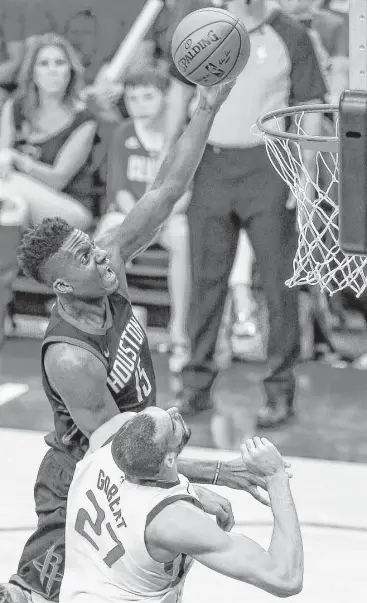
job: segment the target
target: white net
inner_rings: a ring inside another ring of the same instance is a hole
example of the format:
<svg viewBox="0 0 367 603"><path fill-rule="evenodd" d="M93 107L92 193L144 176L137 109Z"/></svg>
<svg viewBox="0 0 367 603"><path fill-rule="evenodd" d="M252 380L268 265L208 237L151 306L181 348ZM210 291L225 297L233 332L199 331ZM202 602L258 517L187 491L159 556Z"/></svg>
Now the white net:
<svg viewBox="0 0 367 603"><path fill-rule="evenodd" d="M280 117L275 116L263 121L265 132L258 121L259 134L264 141L270 161L283 180L288 184L297 204L298 248L293 264L294 275L285 283L290 287L297 285L317 285L332 294L349 286L359 297L367 286L367 256L346 255L341 249L338 242L339 232L338 187L339 169L337 152L316 149L328 147L317 143L317 137L311 140L304 129L306 111L289 110L289 115L292 119L291 133L297 135L298 140L288 139L284 129L286 124L283 113ZM332 119L323 109L323 124L324 142L329 135L331 140L338 136L338 117L337 112ZM279 138L269 132L284 134Z"/></svg>

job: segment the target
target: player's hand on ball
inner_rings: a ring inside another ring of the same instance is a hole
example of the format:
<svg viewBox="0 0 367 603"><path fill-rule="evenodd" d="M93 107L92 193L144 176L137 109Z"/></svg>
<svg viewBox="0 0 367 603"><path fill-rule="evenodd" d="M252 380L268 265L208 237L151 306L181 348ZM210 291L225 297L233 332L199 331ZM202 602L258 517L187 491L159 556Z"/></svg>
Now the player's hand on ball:
<svg viewBox="0 0 367 603"><path fill-rule="evenodd" d="M291 474L286 470L290 468L290 463L284 460L275 446L265 438L254 437L256 438L246 440L246 441L241 447L241 452L243 460L247 468L253 473L265 479L272 476L277 473L286 473L290 478Z"/></svg>
<svg viewBox="0 0 367 603"><path fill-rule="evenodd" d="M235 524L231 503L227 499L212 491L204 487L195 485L195 491L203 507L205 512L216 517L217 525L224 531L229 532Z"/></svg>
<svg viewBox="0 0 367 603"><path fill-rule="evenodd" d="M213 86L209 87L198 86L200 93L200 97L199 104L201 100L205 105L214 110L218 110L228 97L232 89L236 83L236 78L226 83Z"/></svg>

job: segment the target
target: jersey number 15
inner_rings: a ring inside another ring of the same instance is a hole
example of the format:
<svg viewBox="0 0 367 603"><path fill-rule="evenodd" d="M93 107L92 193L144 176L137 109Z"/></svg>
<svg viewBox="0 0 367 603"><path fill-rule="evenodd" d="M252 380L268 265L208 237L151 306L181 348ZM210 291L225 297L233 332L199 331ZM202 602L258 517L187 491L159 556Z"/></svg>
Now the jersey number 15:
<svg viewBox="0 0 367 603"><path fill-rule="evenodd" d="M92 504L96 513L96 518L94 521L86 509L80 508L77 515L75 525L75 530L82 536L98 551L101 550L97 543L97 542L102 535L102 531L106 529L111 539L115 544L103 559L103 560L109 568L125 554L125 550L109 522L105 523L105 513L98 503L92 490L88 490L86 493L87 497ZM95 535L96 539L92 538L86 531L86 524L88 524Z"/></svg>

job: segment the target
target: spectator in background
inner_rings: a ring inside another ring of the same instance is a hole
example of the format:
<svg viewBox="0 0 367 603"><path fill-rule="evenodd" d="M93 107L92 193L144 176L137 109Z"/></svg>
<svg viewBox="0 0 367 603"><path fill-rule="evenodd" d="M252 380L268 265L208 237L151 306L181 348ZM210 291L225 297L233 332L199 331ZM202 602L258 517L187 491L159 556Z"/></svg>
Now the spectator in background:
<svg viewBox="0 0 367 603"><path fill-rule="evenodd" d="M1 118L0 150L0 174L2 189L10 199L12 194L23 199L28 208L30 224L36 224L46 217L59 216L69 221L74 227L88 229L92 223L92 183L88 168L88 163L96 130L96 121L89 111L81 108L79 95L83 85L82 68L72 47L66 40L54 34L46 34L33 42L26 55L20 77L20 84L16 96L6 102Z"/></svg>
<svg viewBox="0 0 367 603"><path fill-rule="evenodd" d="M94 168L98 169L103 164L110 134L111 124L120 118L120 114L115 110L115 104L123 92L120 83L110 82L105 71L105 65L114 56L115 52L144 6L146 0L51 0L0 0L0 7L6 7L7 15L11 15L11 22L16 33L13 40L30 42L33 38L51 31L61 34L66 33L77 46L77 50L86 68L85 79L88 88L84 92L84 97L89 103L93 110L104 122L99 131L100 145L94 152ZM3 320L6 312L6 307L11 295L10 283L14 275L14 262L19 234L19 221L24 218L10 207L8 198L6 210L3 201L5 194L3 186L0 196L0 278L0 347L4 340ZM134 56L135 63L151 60L153 44L150 40L140 46L141 53ZM13 241L12 249L14 253L9 254L9 244L3 249L5 239ZM10 40L12 28L7 26L6 37ZM15 54L16 47L9 47L6 52Z"/></svg>
<svg viewBox="0 0 367 603"><path fill-rule="evenodd" d="M252 318L257 306L252 293L252 274L254 254L250 241L246 232L242 229L239 238L236 257L230 279L230 297L228 307L233 315L233 324L231 328L236 347L241 347L241 338L251 336L256 333L256 321ZM214 5L221 8L225 3L220 0L213 1L207 0L188 0L184 2L175 0L168 0L154 27L154 38L156 45L158 59L168 66L171 61L171 40L175 29L180 21L188 14L196 10ZM185 111L192 97L193 89L175 78L170 87L168 105L171 105L172 113L168 112L166 124L167 142L171 143L179 133L176 116Z"/></svg>
<svg viewBox="0 0 367 603"><path fill-rule="evenodd" d="M261 140L250 131L259 114L291 104L321 102L327 91L311 41L304 29L272 3L261 0L234 0L227 3L227 8L242 20L250 34L252 50L247 67L238 78L237 83L215 119L204 156L195 176L192 197L188 210L192 275L192 292L189 328L192 358L183 371L183 388L182 411L193 413L212 407L211 390L217 371L213 358L216 340L226 298L228 281L236 251L239 229L245 227L252 243L268 307L270 328L268 347L269 371L264 380L266 400L257 417L258 427L272 427L287 421L294 413L295 379L293 371L299 352L298 291L285 286L285 279L290 276L296 247L295 211L286 208L290 190L277 174L269 161ZM309 134L319 134L320 118L311 112L306 119L305 128ZM306 153L304 159L311 166L314 155ZM171 130L176 133L180 128L176 108L176 125Z"/></svg>
<svg viewBox="0 0 367 603"><path fill-rule="evenodd" d="M120 224L155 179L164 145L164 125L166 105L166 96L171 79L159 69L150 69L131 72L125 80L124 97L126 106L131 117L131 121L121 124L114 134L109 156L107 181L109 198L111 202L111 211L103 217L99 228L104 229ZM169 261L168 282L171 301L171 311L170 330L171 348L170 367L173 372L179 371L188 359L188 343L186 329L186 324L189 296L188 228L185 212L189 197L187 193L176 206L161 232L158 242L169 251Z"/></svg>
<svg viewBox="0 0 367 603"><path fill-rule="evenodd" d="M33 31L37 34L52 31L64 36L73 44L85 69L85 81L87 85L100 86L98 103L107 105L113 103L121 96L122 90L121 86L111 91L110 82L106 81L105 67L114 56L116 51L145 5L145 0L31 0L37 3L28 17L28 32ZM152 61L154 43L147 38L140 46L134 57L134 66Z"/></svg>
<svg viewBox="0 0 367 603"><path fill-rule="evenodd" d="M1 117L0 134L0 196L3 216L13 208L18 207L23 227L40 222L43 218L58 216L68 220L75 228L88 229L92 224L92 177L89 171L89 164L96 128L96 121L89 111L80 107L79 93L83 86L82 69L74 50L66 40L54 34L47 34L33 41L28 50L20 76L20 85L15 97L6 101ZM4 338L3 324L7 305L11 298L11 284L17 273L17 246L19 239L19 228L17 237L13 238L14 245L1 250L0 269L0 345Z"/></svg>
<svg viewBox="0 0 367 603"><path fill-rule="evenodd" d="M319 0L279 0L279 4L283 10L295 18L306 27L313 43L322 70L329 89L327 99L331 103L338 104L342 92L348 88L348 32L347 25L342 17L322 7L323 3Z"/></svg>
<svg viewBox="0 0 367 603"><path fill-rule="evenodd" d="M322 0L279 0L279 4L283 11L291 15L306 27L319 60L319 64L328 87L327 102L338 104L342 92L348 88L348 30L346 22L341 16L324 9ZM251 244L243 230L240 234L236 257L230 280L230 287L233 300L234 318L232 343L237 351L241 349L241 337L256 333L256 323L251 319L251 315L256 307L251 291L252 261L253 256ZM323 163L320 168L321 172L321 185L323 189L328 190L337 198L337 185L331 183L330 178L333 168L329 154L325 154L326 169ZM328 136L334 136L334 127L326 117L322 120L321 129L321 135ZM331 344L332 334L328 333L328 346L334 354L335 350ZM317 307L327 306L326 297L323 303L319 298ZM322 332L327 333L327 321L323 320ZM317 316L322 317L323 312L316 312ZM318 297L322 298L323 294L319 292Z"/></svg>
<svg viewBox="0 0 367 603"><path fill-rule="evenodd" d="M22 61L24 52L24 42L25 38L24 29L24 21L22 7L19 0L0 0L0 110L9 93L14 91L16 84L16 77Z"/></svg>
<svg viewBox="0 0 367 603"><path fill-rule="evenodd" d="M342 92L348 88L349 70L348 49L348 27L346 22L341 16L323 8L324 4L321 0L278 0L282 9L293 17L306 28L313 44L328 88L327 101L338 105ZM326 295L317 287L311 287L308 292L313 301L314 333L314 349L315 357L330 362L339 362L340 356L333 341L333 335L331 327L329 305L337 310L339 317L343 317L340 306L341 294L337 292L331 303ZM329 196L338 204L338 186L334 179L334 168L333 159L329 153L324 153L323 160L319 165L319 185L321 190L328 191ZM335 136L335 127L332 114L325 114L322 119L321 136ZM325 205L325 212L330 211Z"/></svg>

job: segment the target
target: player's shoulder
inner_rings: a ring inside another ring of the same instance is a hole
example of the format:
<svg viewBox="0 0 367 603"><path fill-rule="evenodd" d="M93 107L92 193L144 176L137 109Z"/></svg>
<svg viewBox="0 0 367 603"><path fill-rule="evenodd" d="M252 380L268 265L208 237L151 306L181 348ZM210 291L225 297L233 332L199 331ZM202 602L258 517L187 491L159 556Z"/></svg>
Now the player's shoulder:
<svg viewBox="0 0 367 603"><path fill-rule="evenodd" d="M208 518L200 503L192 497L178 496L168 497L160 502L156 509L151 512L147 520L147 526L154 534L161 534L162 531L180 536L183 528L184 531L188 525L195 526L200 526L204 520L204 524Z"/></svg>
<svg viewBox="0 0 367 603"><path fill-rule="evenodd" d="M217 538L219 534L224 533L217 525L204 511L188 501L182 500L178 500L163 508L146 527L145 536L147 543L151 546L157 547L170 552L192 554L195 552L202 552L204 547Z"/></svg>
<svg viewBox="0 0 367 603"><path fill-rule="evenodd" d="M100 373L106 370L100 360L90 351L81 346L76 345L61 341L53 343L47 347L44 358L44 366L49 377L66 378L70 383L75 379L80 379L80 370L86 376L91 377L100 378Z"/></svg>
<svg viewBox="0 0 367 603"><path fill-rule="evenodd" d="M168 497L160 502L156 512L150 514L147 520L147 526L146 528L148 536L154 539L160 539L163 534L165 538L174 534L179 535L186 526L191 525L191 521L195 522L195 518L200 518L205 517L205 513L191 501L180 498L178 500L173 497Z"/></svg>

